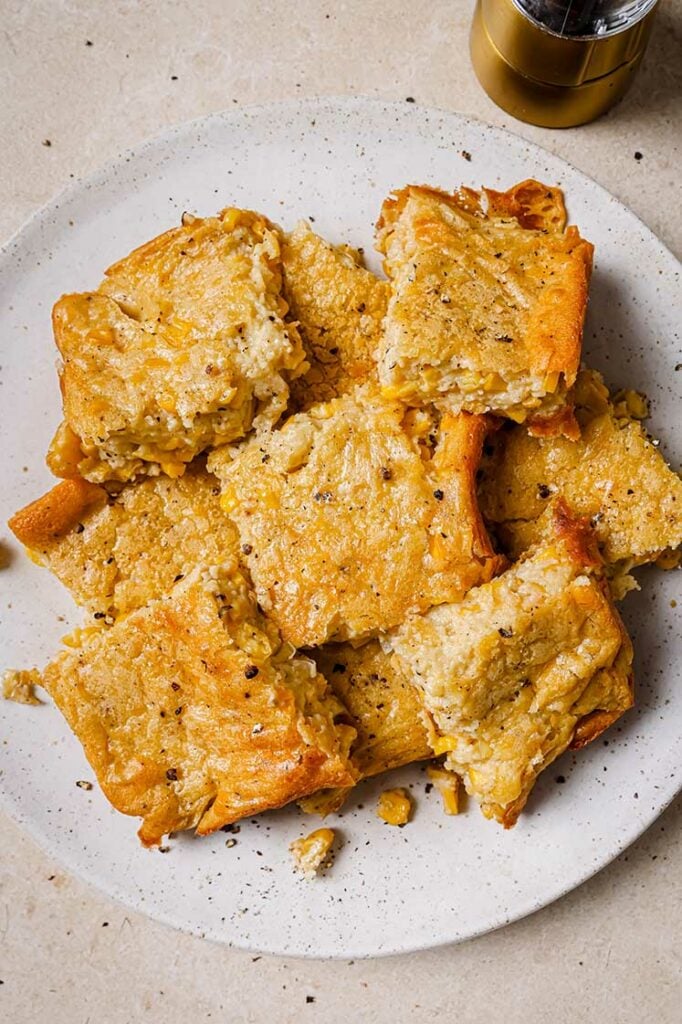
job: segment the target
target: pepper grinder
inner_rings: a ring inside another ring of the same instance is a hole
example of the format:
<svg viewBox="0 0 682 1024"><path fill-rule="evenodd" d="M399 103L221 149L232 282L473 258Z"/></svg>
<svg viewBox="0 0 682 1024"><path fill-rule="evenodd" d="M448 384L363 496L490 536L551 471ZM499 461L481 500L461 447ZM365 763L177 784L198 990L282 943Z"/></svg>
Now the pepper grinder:
<svg viewBox="0 0 682 1024"><path fill-rule="evenodd" d="M471 55L474 68L481 85L496 104L518 119L545 127L564 128L591 121L612 107L626 92L633 80L647 46L658 0L478 0L471 31Z"/></svg>

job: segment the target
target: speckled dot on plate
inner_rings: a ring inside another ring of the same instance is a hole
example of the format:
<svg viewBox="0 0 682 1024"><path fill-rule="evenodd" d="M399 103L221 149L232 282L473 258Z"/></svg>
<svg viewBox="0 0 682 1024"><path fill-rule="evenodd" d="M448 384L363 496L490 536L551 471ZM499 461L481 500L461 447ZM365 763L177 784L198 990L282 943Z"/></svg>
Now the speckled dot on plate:
<svg viewBox="0 0 682 1024"><path fill-rule="evenodd" d="M390 784L410 786L417 810L406 829L387 828L373 811L385 779L360 786L342 813L329 820L341 837L334 866L312 884L293 874L288 843L314 826L312 820L290 809L242 823L239 834L196 840L187 834L169 840L166 854L142 850L136 838L136 822L112 811L98 789L76 785L93 777L78 744L53 706L27 707L0 701L0 803L73 872L127 904L180 928L245 948L289 954L353 957L411 950L463 939L512 921L552 901L604 866L650 824L680 788L679 752L682 741L679 611L671 608L677 574L643 570L641 593L630 595L622 609L636 646L637 706L607 736L576 756L568 754L544 774L515 830L507 832L484 820L472 805L460 818L444 817L436 790L426 794L423 770L415 766L393 774ZM680 432L679 275L678 263L636 217L594 183L560 160L512 135L450 113L426 111L415 105L351 99L309 101L231 111L182 126L124 156L46 206L0 254L0 335L3 341L0 441L4 455L0 492L1 520L51 485L42 457L60 416L49 310L61 292L95 287L104 268L134 246L178 221L183 209L208 214L227 204L255 207L288 228L301 217L315 217L315 229L332 240L363 246L372 263L372 227L386 192L407 182L507 186L530 175L563 186L571 218L597 246L586 338L586 357L615 385L630 384L652 397L651 429L674 464L680 456ZM39 666L55 651L60 636L79 619L67 594L4 534L10 565L0 573L1 666Z"/></svg>

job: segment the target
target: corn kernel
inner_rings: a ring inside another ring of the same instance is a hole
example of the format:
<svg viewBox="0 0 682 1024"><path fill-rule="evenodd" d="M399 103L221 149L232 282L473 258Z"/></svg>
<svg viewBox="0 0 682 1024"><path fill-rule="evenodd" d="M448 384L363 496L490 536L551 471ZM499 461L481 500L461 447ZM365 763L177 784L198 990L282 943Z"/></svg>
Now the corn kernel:
<svg viewBox="0 0 682 1024"><path fill-rule="evenodd" d="M172 395L168 394L163 394L158 399L158 404L161 409L171 414L175 409L175 401Z"/></svg>
<svg viewBox="0 0 682 1024"><path fill-rule="evenodd" d="M649 406L648 399L643 394L631 389L625 389L618 391L613 397L614 413L617 418L627 418L641 420L646 419L649 415Z"/></svg>
<svg viewBox="0 0 682 1024"><path fill-rule="evenodd" d="M409 821L412 807L410 798L405 789L397 788L384 791L380 796L377 808L377 816L386 823L393 826L403 826Z"/></svg>
<svg viewBox="0 0 682 1024"><path fill-rule="evenodd" d="M233 489L229 488L224 488L220 501L220 506L222 510L228 513L228 514L238 507L239 501L237 496Z"/></svg>
<svg viewBox="0 0 682 1024"><path fill-rule="evenodd" d="M544 387L547 393L554 393L558 387L560 375L558 372L547 374L544 381Z"/></svg>
<svg viewBox="0 0 682 1024"><path fill-rule="evenodd" d="M508 418L517 423L522 423L526 420L527 416L526 410L513 409L509 409L504 413Z"/></svg>
<svg viewBox="0 0 682 1024"><path fill-rule="evenodd" d="M384 398L391 400L398 399L398 400L409 397L413 394L413 384L407 383L402 385L388 386L382 388L381 392Z"/></svg>
<svg viewBox="0 0 682 1024"><path fill-rule="evenodd" d="M228 230L232 230L236 227L240 220L242 212L236 208L227 208L221 212L221 220L224 226Z"/></svg>
<svg viewBox="0 0 682 1024"><path fill-rule="evenodd" d="M429 549L432 557L437 568L442 568L446 561L447 555L447 549L443 539L439 534L429 536Z"/></svg>
<svg viewBox="0 0 682 1024"><path fill-rule="evenodd" d="M165 475L172 479L175 479L183 476L186 468L186 463L182 462L177 462L160 460L160 465L162 470Z"/></svg>
<svg viewBox="0 0 682 1024"><path fill-rule="evenodd" d="M432 766L428 767L427 771L428 777L434 782L440 793L442 798L445 813L449 815L455 815L459 814L460 808L459 802L460 784L460 779L456 774L440 766Z"/></svg>
<svg viewBox="0 0 682 1024"><path fill-rule="evenodd" d="M445 735L443 736L437 736L433 738L432 745L434 752L437 756L455 749L457 745L455 737Z"/></svg>

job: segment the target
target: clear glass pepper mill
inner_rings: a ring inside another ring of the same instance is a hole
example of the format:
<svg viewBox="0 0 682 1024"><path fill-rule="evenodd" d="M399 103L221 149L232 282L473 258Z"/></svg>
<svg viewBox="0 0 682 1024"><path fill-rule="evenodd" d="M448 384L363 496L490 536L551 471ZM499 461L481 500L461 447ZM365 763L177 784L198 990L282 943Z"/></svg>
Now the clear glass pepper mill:
<svg viewBox="0 0 682 1024"><path fill-rule="evenodd" d="M519 119L547 127L568 127L592 120L613 106L629 88L646 49L658 0L478 0L471 32L472 61L479 80L490 97L501 107Z"/></svg>

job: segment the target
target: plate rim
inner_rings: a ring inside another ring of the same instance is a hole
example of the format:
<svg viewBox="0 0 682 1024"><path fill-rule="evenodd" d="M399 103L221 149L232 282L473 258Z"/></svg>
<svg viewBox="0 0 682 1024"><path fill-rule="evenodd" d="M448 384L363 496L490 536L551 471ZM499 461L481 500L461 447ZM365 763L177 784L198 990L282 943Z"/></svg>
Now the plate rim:
<svg viewBox="0 0 682 1024"><path fill-rule="evenodd" d="M510 137L535 155L545 157L568 169L595 190L601 201L614 204L636 223L648 243L655 245L673 273L678 271L680 260L640 217L596 180L563 157L505 127L498 126L455 110L362 94L346 95L323 94L299 98L292 98L228 107L173 124L131 146L118 151L83 177L75 178L35 210L0 246L0 279L11 266L12 250L51 214L86 190L105 182L133 157L137 159L147 151L212 122L226 122L249 115L267 115L290 111L298 115L306 110L350 111L370 107L386 116L395 111L408 116L450 119L498 137ZM219 933L217 929L174 918L170 912L156 907L149 909L121 891L118 882L106 886L92 869L76 868L61 849L56 853L50 848L48 837L41 829L6 792L0 781L0 807L20 829L26 832L44 854L61 864L76 879L119 904L166 926L228 947L295 959L337 960L382 958L410 954L469 941L521 920L549 906L578 888L607 867L651 828L682 791L682 773L680 769L662 800L655 803L632 832L614 837L604 858L590 864L567 884L559 880L553 888L547 887L539 899L531 896L511 913L501 913L466 934L398 945L394 939L390 945L374 951L337 951L318 954L308 949L291 951L284 945L271 943L266 950L248 938L235 940Z"/></svg>

